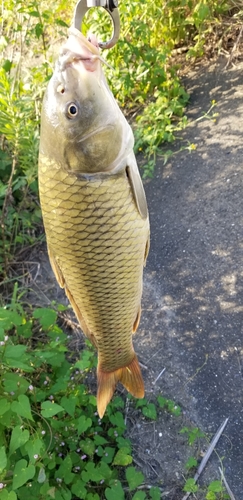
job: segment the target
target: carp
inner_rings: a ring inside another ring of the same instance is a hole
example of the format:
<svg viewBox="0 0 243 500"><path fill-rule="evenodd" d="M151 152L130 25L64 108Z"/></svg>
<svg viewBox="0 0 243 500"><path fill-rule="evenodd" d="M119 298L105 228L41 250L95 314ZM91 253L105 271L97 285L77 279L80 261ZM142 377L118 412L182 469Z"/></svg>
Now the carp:
<svg viewBox="0 0 243 500"><path fill-rule="evenodd" d="M39 192L50 262L59 285L64 289L76 315L82 330L98 351L97 382L97 404L98 414L102 418L119 380L133 396L141 399L144 395L144 385L137 357L134 351L132 339L140 321L143 270L149 247L149 220L145 194L133 150L134 140L132 131L107 84L102 68L102 60L94 36L88 40L75 28L71 28L67 40L60 51L53 75L48 84L42 106L39 158Z"/></svg>

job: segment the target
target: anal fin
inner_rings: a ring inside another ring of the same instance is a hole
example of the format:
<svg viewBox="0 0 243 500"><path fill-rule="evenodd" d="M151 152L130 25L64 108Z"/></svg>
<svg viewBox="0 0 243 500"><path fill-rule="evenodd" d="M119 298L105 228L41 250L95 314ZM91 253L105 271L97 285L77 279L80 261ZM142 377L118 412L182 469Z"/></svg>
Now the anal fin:
<svg viewBox="0 0 243 500"><path fill-rule="evenodd" d="M92 334L87 326L85 321L77 304L76 303L74 298L67 286L65 284L65 292L68 298L77 318L84 334L91 342L94 346L95 347L97 348L97 346L94 335Z"/></svg>
<svg viewBox="0 0 243 500"><path fill-rule="evenodd" d="M135 321L133 325L133 334L135 333L139 325L140 320L141 316L141 304L139 307Z"/></svg>
<svg viewBox="0 0 243 500"><path fill-rule="evenodd" d="M58 283L61 288L64 288L65 284L65 280L62 272L57 262L53 252L50 246L48 244L47 247L50 263L54 274Z"/></svg>
<svg viewBox="0 0 243 500"><path fill-rule="evenodd" d="M86 324L84 319L78 306L74 298L67 285L63 274L61 269L58 264L52 249L48 245L48 252L51 265L52 268L57 281L60 287L65 289L65 292L70 303L78 320L82 330L85 336L90 340L93 345L97 348L97 346L94 335L90 331Z"/></svg>

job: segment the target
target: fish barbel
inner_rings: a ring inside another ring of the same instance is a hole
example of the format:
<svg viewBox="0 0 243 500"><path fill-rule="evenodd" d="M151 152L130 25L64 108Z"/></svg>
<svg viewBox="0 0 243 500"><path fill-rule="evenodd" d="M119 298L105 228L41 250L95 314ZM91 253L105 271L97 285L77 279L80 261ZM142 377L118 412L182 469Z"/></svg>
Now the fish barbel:
<svg viewBox="0 0 243 500"><path fill-rule="evenodd" d="M49 257L53 271L60 286L64 288L84 333L98 349L97 386L97 407L101 418L115 390L116 385L119 380L133 396L140 398L144 396L144 385L138 361L133 347L132 336L139 324L141 303L143 268L149 249L149 222L145 194L133 151L134 139L131 129L109 89L103 72L98 48L93 37L88 41L76 28L70 28L69 37L60 52L53 76L49 82L43 102L39 159L39 189Z"/></svg>

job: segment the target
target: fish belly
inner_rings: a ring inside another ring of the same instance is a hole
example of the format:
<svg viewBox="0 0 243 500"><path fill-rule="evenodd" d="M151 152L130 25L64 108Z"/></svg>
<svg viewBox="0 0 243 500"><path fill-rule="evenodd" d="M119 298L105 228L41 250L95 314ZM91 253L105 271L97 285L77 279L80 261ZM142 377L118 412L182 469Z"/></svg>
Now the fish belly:
<svg viewBox="0 0 243 500"><path fill-rule="evenodd" d="M40 197L50 259L59 283L64 287L84 331L97 347L99 359L99 369L104 372L112 372L132 363L135 355L132 344L132 335L138 324L142 289L142 279L145 251L149 231L148 220L143 220L137 210L125 171L113 175L97 174L92 176L68 172L40 160L39 175Z"/></svg>

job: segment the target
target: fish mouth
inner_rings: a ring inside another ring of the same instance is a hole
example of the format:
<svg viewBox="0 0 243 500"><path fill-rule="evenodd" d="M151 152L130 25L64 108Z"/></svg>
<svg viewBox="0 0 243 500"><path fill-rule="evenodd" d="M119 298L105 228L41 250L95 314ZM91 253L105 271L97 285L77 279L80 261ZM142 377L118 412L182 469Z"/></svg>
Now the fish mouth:
<svg viewBox="0 0 243 500"><path fill-rule="evenodd" d="M99 52L99 48L96 44L96 38L93 36L89 38L93 40L93 43L84 37L84 35L75 28L69 28L69 37L60 54L59 63L59 69L64 72L68 67L75 66L81 62L86 70L93 72L97 69L99 60L102 59Z"/></svg>
<svg viewBox="0 0 243 500"><path fill-rule="evenodd" d="M77 65L81 62L87 71L91 71L92 72L96 70L97 65L96 60L96 56L95 59L92 57L85 57L76 53L74 53L68 50L63 50L61 54L60 55L59 65L59 69L62 73L64 71L69 67L73 67Z"/></svg>

